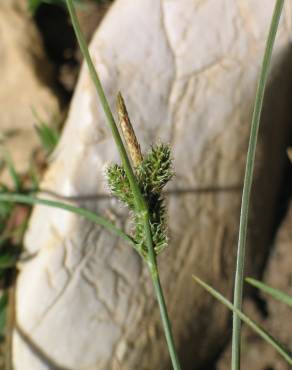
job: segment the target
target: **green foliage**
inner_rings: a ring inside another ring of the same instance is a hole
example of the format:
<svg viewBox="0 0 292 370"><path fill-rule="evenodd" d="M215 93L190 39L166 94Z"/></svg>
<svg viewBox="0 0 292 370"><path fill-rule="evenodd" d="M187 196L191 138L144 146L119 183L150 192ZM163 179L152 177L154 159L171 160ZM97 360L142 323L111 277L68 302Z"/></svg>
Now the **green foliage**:
<svg viewBox="0 0 292 370"><path fill-rule="evenodd" d="M12 198L11 201L0 200L0 280L2 295L0 299L0 340L5 340L6 308L8 299L7 290L7 278L15 268L20 255L22 238L27 225L27 217L29 213L25 208L16 205ZM10 194L13 192L25 193L26 182L31 182L36 186L34 170L35 162L29 170L33 173L28 172L22 175L17 170L11 157L5 149L2 152L2 170L6 169L8 172L12 181L12 186L10 189L5 185L0 183L0 198L4 194ZM50 129L46 124L42 123L36 128L42 143L43 150L49 153L55 145L58 137L57 132ZM3 136L3 142L6 136ZM2 355L0 348L0 356Z"/></svg>
<svg viewBox="0 0 292 370"><path fill-rule="evenodd" d="M31 109L37 123L34 126L37 134L39 138L41 146L44 151L49 156L53 151L58 143L60 136L60 129L62 122L60 117L52 116L49 122L44 121L35 109Z"/></svg>
<svg viewBox="0 0 292 370"><path fill-rule="evenodd" d="M35 197L30 194L15 193L11 192L0 193L0 203L2 202L23 204L30 205L34 205L39 204L68 211L83 217L89 221L102 226L113 233L132 245L134 242L131 237L130 237L108 220L100 215L92 212L84 208L74 206L63 202L46 199Z"/></svg>
<svg viewBox="0 0 292 370"><path fill-rule="evenodd" d="M8 171L13 184L14 191L22 191L22 182L20 174L16 170L14 163L8 152L4 152L3 159L4 167L6 167ZM7 222L14 208L14 204L10 202L0 202L0 234L4 231ZM8 192L9 190L7 186L1 183L0 184L0 193ZM0 235L0 247L7 238L7 235ZM1 251L0 253L0 260L1 258Z"/></svg>
<svg viewBox="0 0 292 370"><path fill-rule="evenodd" d="M221 294L209 285L197 277L193 276L194 280L209 293L215 298L223 304L229 309L238 315L238 317L252 329L267 342L272 345L273 348L285 359L288 364L292 365L292 356L291 351L285 348L285 346L276 339L269 333L266 331L259 325L251 319L240 310L239 310Z"/></svg>
<svg viewBox="0 0 292 370"><path fill-rule="evenodd" d="M253 286L270 295L275 299L283 303L288 305L288 306L292 307L292 297L285 293L277 289L271 287L255 279L251 278L246 278L246 281Z"/></svg>
<svg viewBox="0 0 292 370"><path fill-rule="evenodd" d="M3 159L5 164L7 168L12 181L14 186L14 190L19 191L20 191L22 186L21 183L21 178L15 167L14 163L8 152L6 152L4 153L4 157Z"/></svg>
<svg viewBox="0 0 292 370"><path fill-rule="evenodd" d="M4 253L1 250L0 261L0 270L2 270L10 268L15 266L18 258L18 253L16 253L16 250L12 250L9 252Z"/></svg>
<svg viewBox="0 0 292 370"><path fill-rule="evenodd" d="M242 310L244 277L244 271L246 248L247 232L249 213L249 207L252 188L253 176L255 161L256 149L262 109L265 92L272 55L273 48L282 11L285 0L276 0L273 15L271 21L268 37L266 42L265 51L263 59L257 88L251 126L247 156L242 197L242 202L240 216L240 220L236 267L234 286L234 296L233 301L235 309ZM233 315L232 342L232 357L231 364L232 370L240 370L241 322L239 315L234 310Z"/></svg>
<svg viewBox="0 0 292 370"><path fill-rule="evenodd" d="M5 330L6 316L6 312L8 301L8 296L6 292L4 293L2 293L2 295L0 299L0 340L3 340L5 336Z"/></svg>
<svg viewBox="0 0 292 370"><path fill-rule="evenodd" d="M173 175L172 164L172 160L169 146L164 144L153 146L142 162L135 168L135 172L139 187L149 207L150 225L156 254L159 254L167 245L166 208L162 191L164 187ZM122 166L115 164L108 168L106 174L109 186L112 194L129 207L132 212L133 221L135 228L134 238L136 242L137 248L144 257L148 252L145 242L145 234L143 220L141 214L135 211L135 206L134 197L130 187L130 183Z"/></svg>
<svg viewBox="0 0 292 370"><path fill-rule="evenodd" d="M43 122L39 123L41 124L35 126L36 131L40 140L42 147L47 154L48 154L52 153L56 146L59 140L59 134L58 130L53 127L51 127L47 124Z"/></svg>
<svg viewBox="0 0 292 370"><path fill-rule="evenodd" d="M11 213L13 208L13 204L8 202L0 202L0 233L4 230L6 222ZM6 192L8 191L7 187L2 184L0 184L0 193L2 192Z"/></svg>

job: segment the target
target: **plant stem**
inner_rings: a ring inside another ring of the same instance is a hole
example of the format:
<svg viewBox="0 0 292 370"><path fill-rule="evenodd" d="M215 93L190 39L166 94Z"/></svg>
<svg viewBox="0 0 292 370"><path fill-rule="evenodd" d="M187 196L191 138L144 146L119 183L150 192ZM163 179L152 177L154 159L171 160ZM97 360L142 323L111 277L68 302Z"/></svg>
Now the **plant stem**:
<svg viewBox="0 0 292 370"><path fill-rule="evenodd" d="M109 126L112 132L113 137L121 158L124 169L129 180L135 201L137 210L140 209L144 210L146 206L132 168L125 148L115 121L107 99L99 77L95 68L86 43L83 35L81 31L77 16L75 10L72 0L66 0L72 23L80 48L88 67L89 72L97 92Z"/></svg>
<svg viewBox="0 0 292 370"><path fill-rule="evenodd" d="M242 309L244 274L244 265L246 244L248 217L252 182L254 167L256 147L262 108L265 90L273 47L282 10L284 2L284 0L277 0L275 6L268 37L261 69L259 81L256 94L255 103L252 119L251 128L244 181L240 219L239 235L237 255L234 296L234 306L237 311ZM232 354L232 370L240 370L240 351L241 329L241 321L239 316L235 310L233 316Z"/></svg>
<svg viewBox="0 0 292 370"><path fill-rule="evenodd" d="M169 351L173 365L174 370L181 370L180 365L179 365L169 320L161 286L159 279L159 275L151 232L148 206L141 192L125 148L118 129L106 97L98 75L93 63L86 43L81 31L77 16L74 7L72 0L66 0L71 19L80 48L88 67L90 75L97 91L102 106L107 119L108 124L110 128L122 161L123 166L131 187L135 203L135 211L142 217L145 233L146 244L148 249L148 262L154 286L158 301L164 329Z"/></svg>
<svg viewBox="0 0 292 370"><path fill-rule="evenodd" d="M50 200L36 197L29 195L14 193L0 193L0 201L6 202L27 204L32 205L36 204L40 204L51 207L56 208L62 209L76 214L82 216L88 220L104 227L118 236L127 242L135 246L133 239L128 235L118 228L108 220L88 210L78 207L57 201Z"/></svg>
<svg viewBox="0 0 292 370"><path fill-rule="evenodd" d="M170 322L166 305L162 288L160 281L159 273L157 265L156 257L153 244L149 222L147 222L147 218L145 217L144 225L145 225L146 244L148 248L148 265L152 281L157 299L164 330L169 352L172 364L174 370L181 370L181 368L176 350L175 344L173 336Z"/></svg>
<svg viewBox="0 0 292 370"><path fill-rule="evenodd" d="M157 269L153 269L153 266L150 267L152 281L156 295L159 307L164 330L167 343L172 364L174 370L181 370L181 368L176 350L170 322L169 319L166 305L160 281L159 275Z"/></svg>

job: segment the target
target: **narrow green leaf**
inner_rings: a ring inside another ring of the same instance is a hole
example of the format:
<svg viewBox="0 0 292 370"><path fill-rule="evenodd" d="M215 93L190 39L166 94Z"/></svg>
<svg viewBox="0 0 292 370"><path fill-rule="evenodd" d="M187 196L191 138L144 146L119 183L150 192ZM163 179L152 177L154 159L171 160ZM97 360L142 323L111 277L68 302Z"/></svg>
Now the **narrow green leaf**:
<svg viewBox="0 0 292 370"><path fill-rule="evenodd" d="M39 180L38 172L35 166L34 167L34 163L31 163L30 166L28 173L30 179L31 185L32 192L33 191L37 191L39 188L40 178Z"/></svg>
<svg viewBox="0 0 292 370"><path fill-rule="evenodd" d="M246 278L245 280L250 284L255 287L270 295L275 299L292 307L292 297L285 293L277 289L271 287L255 279L251 278Z"/></svg>
<svg viewBox="0 0 292 370"><path fill-rule="evenodd" d="M241 311L235 308L236 307L222 295L217 291L209 285L197 277L193 275L194 280L215 298L223 304L232 311L236 313L240 319L244 322L251 328L260 336L267 342L272 345L275 350L286 360L288 364L292 365L292 356L291 351L287 350L281 343L254 321L251 319Z"/></svg>
<svg viewBox="0 0 292 370"><path fill-rule="evenodd" d="M5 202L0 202L0 234L5 228L5 226L8 219L11 213L13 208L13 204L11 203ZM2 193L7 192L7 188L5 185L1 184L0 185L0 193Z"/></svg>
<svg viewBox="0 0 292 370"><path fill-rule="evenodd" d="M55 117L51 119L49 124L42 119L34 108L32 108L32 112L35 119L37 123L34 127L39 138L42 148L46 151L48 155L54 150L59 140L60 134L59 135L59 130L57 129L60 125L60 124L59 120Z"/></svg>
<svg viewBox="0 0 292 370"><path fill-rule="evenodd" d="M36 131L40 140L42 147L47 153L48 154L52 153L56 146L59 140L59 134L57 130L52 127L49 126L45 123L43 122L38 125L35 126Z"/></svg>
<svg viewBox="0 0 292 370"><path fill-rule="evenodd" d="M271 22L264 55L262 63L258 85L256 94L250 134L246 165L244 180L240 218L239 235L237 252L236 270L234 288L234 298L233 300L235 308L241 310L242 306L244 278L244 272L245 256L249 207L253 177L256 148L260 122L262 108L265 91L274 43L284 2L284 0L277 0L275 6ZM231 359L232 370L240 370L240 354L241 332L241 322L235 310L233 316L232 341L232 361Z"/></svg>
<svg viewBox="0 0 292 370"><path fill-rule="evenodd" d="M115 226L115 225L105 218L90 211L85 209L68 204L57 201L34 197L30 195L14 193L0 193L0 202L16 203L31 204L29 205L39 204L55 208L66 210L81 216L92 222L100 225L104 227L132 245L135 246L135 243L131 237Z"/></svg>
<svg viewBox="0 0 292 370"><path fill-rule="evenodd" d="M8 302L8 296L6 292L4 292L1 297L0 300L0 337L2 337L3 338L5 334L6 318L6 310Z"/></svg>
<svg viewBox="0 0 292 370"><path fill-rule="evenodd" d="M11 178L14 185L15 191L20 191L22 187L21 180L20 176L18 174L12 159L8 152L5 152L4 155L4 160L8 170Z"/></svg>

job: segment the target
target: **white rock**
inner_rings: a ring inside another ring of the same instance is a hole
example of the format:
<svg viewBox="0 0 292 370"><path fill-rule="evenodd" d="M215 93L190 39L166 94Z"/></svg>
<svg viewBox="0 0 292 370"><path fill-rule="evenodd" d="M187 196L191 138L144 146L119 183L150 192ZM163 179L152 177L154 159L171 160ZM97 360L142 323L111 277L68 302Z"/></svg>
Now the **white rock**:
<svg viewBox="0 0 292 370"><path fill-rule="evenodd" d="M191 275L195 273L230 296L233 276L241 190L227 190L242 183L252 104L273 2L255 5L253 1L195 0L119 0L114 3L90 45L93 58L113 107L117 91L122 90L143 150L158 140L170 142L173 148L176 176L169 188L175 191L168 197L171 245L160 259L162 278L174 331L184 369L198 367L223 346L229 323L224 309L194 284ZM37 255L30 261L21 265L17 286L17 329L14 336L14 364L16 370L59 368L79 370L128 369L166 369L169 359L148 273L133 250L108 232L64 211L37 206L34 211L26 241L26 250ZM83 67L56 157L42 185L64 195L105 193L104 167L117 159L117 153L94 89L87 72L87 67ZM262 262L261 251L266 250L282 166L280 150L284 150L287 135L289 98L284 82L274 95L270 93L264 115L264 129L261 138L261 161L257 168L257 200L253 213L258 222L250 235L253 246L257 246L257 258L249 256L247 266L257 268ZM285 49L289 46L291 34L291 9L287 6L280 28L275 55L279 67L271 84L278 81L284 72ZM119 224L124 211L113 201L84 202L83 205L106 215ZM226 190L195 192L196 188L222 187Z"/></svg>

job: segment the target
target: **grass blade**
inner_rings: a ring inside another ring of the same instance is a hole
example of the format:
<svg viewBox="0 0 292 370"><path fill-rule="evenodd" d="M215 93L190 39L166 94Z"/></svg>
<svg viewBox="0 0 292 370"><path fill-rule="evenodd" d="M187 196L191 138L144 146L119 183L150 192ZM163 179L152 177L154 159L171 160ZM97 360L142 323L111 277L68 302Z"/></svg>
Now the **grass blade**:
<svg viewBox="0 0 292 370"><path fill-rule="evenodd" d="M3 339L5 335L6 315L6 310L8 302L8 296L6 292L3 292L0 299L0 341L3 340Z"/></svg>
<svg viewBox="0 0 292 370"><path fill-rule="evenodd" d="M246 281L253 286L270 295L275 299L283 303L288 305L288 306L292 307L292 297L285 293L277 289L271 287L255 279L251 278L246 278Z"/></svg>
<svg viewBox="0 0 292 370"><path fill-rule="evenodd" d="M261 69L259 81L256 94L255 103L252 119L251 128L245 173L242 200L240 219L239 236L237 254L234 295L234 306L236 309L233 314L232 352L232 370L240 370L240 352L241 330L241 320L237 313L237 310L241 310L242 306L244 278L244 266L247 232L248 216L252 182L254 169L255 155L261 114L264 96L272 53L274 43L282 10L284 2L284 0L277 0L275 6L273 14Z"/></svg>
<svg viewBox="0 0 292 370"><path fill-rule="evenodd" d="M193 276L194 280L214 297L232 311L236 313L240 320L244 322L251 328L260 336L267 342L286 360L288 364L292 365L292 356L291 352L284 347L281 343L254 321L251 319L240 310L239 310L229 301L222 295L209 285L204 282L196 276Z"/></svg>
<svg viewBox="0 0 292 370"><path fill-rule="evenodd" d="M39 204L64 210L69 211L78 215L82 216L88 220L92 222L100 225L104 227L113 233L120 237L125 241L129 242L132 246L136 246L133 240L130 236L126 234L107 219L88 210L58 201L56 201L35 197L29 195L14 193L0 193L0 202L17 203L27 204L32 205Z"/></svg>
<svg viewBox="0 0 292 370"><path fill-rule="evenodd" d="M35 126L36 131L43 149L45 150L47 154L48 154L52 153L55 148L56 147L59 140L59 134L56 129L53 128L47 125L47 124L43 122L38 125Z"/></svg>
<svg viewBox="0 0 292 370"><path fill-rule="evenodd" d="M16 169L12 159L8 152L5 152L4 155L4 159L5 165L6 165L10 176L14 186L15 191L20 191L22 186L21 183L21 179Z"/></svg>

